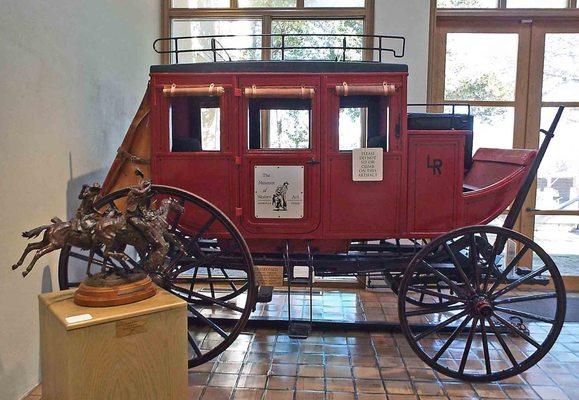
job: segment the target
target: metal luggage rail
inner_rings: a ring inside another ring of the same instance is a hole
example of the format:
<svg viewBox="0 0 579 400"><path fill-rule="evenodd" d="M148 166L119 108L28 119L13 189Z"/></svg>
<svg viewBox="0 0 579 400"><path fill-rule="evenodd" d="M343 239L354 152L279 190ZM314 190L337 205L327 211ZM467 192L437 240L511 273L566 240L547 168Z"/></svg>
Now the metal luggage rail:
<svg viewBox="0 0 579 400"><path fill-rule="evenodd" d="M153 43L153 50L159 54L175 54L175 64L179 64L179 53L211 53L213 62L217 62L218 58L223 61L232 61L228 51L258 50L279 51L281 55L281 61L286 60L286 52L294 50L339 50L342 56L334 61L348 61L346 55L348 50L372 51L372 60L376 51L378 55L378 61L382 62L384 52L389 53L396 58L404 58L405 52L406 38L402 36L388 35L346 34L333 34L329 33L317 34L304 34L285 33L281 34L254 34L236 35L232 34L165 37L156 39ZM341 44L335 46L329 45L325 46L313 45L312 46L287 44L287 38L309 38L307 37L324 38L341 38ZM261 45L246 47L226 47L218 40L230 38L261 38ZM204 40L209 40L209 47L189 48L180 47L180 42L193 39ZM353 38L362 40L362 46L352 45ZM396 47L387 44L393 41L400 44ZM279 42L279 46L270 44L275 41Z"/></svg>

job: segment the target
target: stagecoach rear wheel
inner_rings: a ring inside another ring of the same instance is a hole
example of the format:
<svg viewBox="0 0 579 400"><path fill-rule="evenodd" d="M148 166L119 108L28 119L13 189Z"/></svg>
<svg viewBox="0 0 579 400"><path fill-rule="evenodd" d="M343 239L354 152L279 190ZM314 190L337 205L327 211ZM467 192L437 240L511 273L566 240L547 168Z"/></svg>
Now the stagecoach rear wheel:
<svg viewBox="0 0 579 400"><path fill-rule="evenodd" d="M435 370L457 379L472 381L494 381L508 378L521 373L534 365L548 353L559 334L564 322L566 306L565 290L562 278L553 260L538 244L521 234L505 228L492 226L473 226L456 230L441 236L424 247L412 260L400 282L398 304L401 328L410 345L420 359ZM439 294L421 289L421 274L434 273L448 289L452 288L454 293L445 296L452 304L418 308L406 299L423 294L434 304ZM450 262L437 262L435 254L450 248ZM550 284L538 287L529 284L547 283L547 277ZM481 246L482 242L491 246Z"/></svg>
<svg viewBox="0 0 579 400"><path fill-rule="evenodd" d="M256 301L256 286L251 255L246 243L234 225L222 212L209 202L193 194L173 187L153 185L153 202L159 203L163 199L171 197L183 206L183 212L170 211L168 221L174 234L182 246L172 244L163 265L154 270L147 270L134 248L128 247L124 251L126 260L110 259L108 266L123 266L128 269L145 270L159 286L188 302L189 329L187 333L189 346L189 367L200 365L220 354L234 342L245 325ZM88 251L68 246L62 249L59 261L59 282L62 290L77 286L85 278L90 255ZM129 191L128 187L106 195L95 204L95 209L104 210L110 207L121 208ZM103 263L103 251L99 248L91 258L92 273L99 271Z"/></svg>

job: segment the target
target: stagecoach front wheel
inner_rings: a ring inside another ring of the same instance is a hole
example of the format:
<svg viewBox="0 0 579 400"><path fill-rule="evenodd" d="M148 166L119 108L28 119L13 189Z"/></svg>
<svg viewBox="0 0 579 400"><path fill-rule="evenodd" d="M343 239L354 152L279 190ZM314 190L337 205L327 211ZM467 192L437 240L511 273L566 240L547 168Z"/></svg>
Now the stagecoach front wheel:
<svg viewBox="0 0 579 400"><path fill-rule="evenodd" d="M457 379L473 381L494 381L508 378L521 373L534 365L549 352L560 332L564 322L566 306L565 290L562 278L553 260L538 244L525 236L506 228L491 226L473 226L456 230L439 237L418 252L409 265L400 283L398 305L401 328L410 345L420 359L437 371ZM423 288L423 276L433 276L443 285L447 303L439 304L440 293ZM417 307L407 299L422 296L422 302L432 302L430 307ZM441 252L446 252L448 261L440 257Z"/></svg>
<svg viewBox="0 0 579 400"><path fill-rule="evenodd" d="M162 288L188 302L189 329L187 333L189 346L189 367L194 367L210 360L226 350L240 334L248 319L256 300L256 286L251 255L246 243L234 225L222 212L209 202L193 194L173 187L152 185L152 204L158 206L162 200L171 198L182 207L170 211L167 217L173 239L163 264L150 270L145 262L148 254L141 259L134 248L128 246L124 251L126 259L108 259L109 266L122 266L126 269L144 270ZM99 249L91 256L88 251L68 246L62 249L59 261L59 281L61 290L77 286L85 278L88 264L92 273L98 272L103 264L103 250ZM95 205L95 209L123 208L129 189L123 189L104 196Z"/></svg>

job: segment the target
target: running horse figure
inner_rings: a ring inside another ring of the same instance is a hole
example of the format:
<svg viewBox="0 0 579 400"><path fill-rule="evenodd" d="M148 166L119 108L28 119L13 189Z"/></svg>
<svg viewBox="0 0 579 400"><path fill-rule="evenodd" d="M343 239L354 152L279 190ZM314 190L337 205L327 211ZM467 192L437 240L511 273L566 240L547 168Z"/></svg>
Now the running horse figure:
<svg viewBox="0 0 579 400"><path fill-rule="evenodd" d="M37 250L30 264L21 274L25 277L28 275L39 258L51 252L62 248L67 245L77 246L85 250L94 248L96 244L94 241L94 228L100 215L93 207L94 202L100 193L101 189L99 184L97 182L91 186L83 185L78 198L82 201L76 212L75 217L65 223L56 216L51 219L52 224L44 225L38 227L22 233L22 236L28 239L34 238L44 232L42 240L38 242L29 243L17 263L12 266L13 271L23 264L26 257L31 251Z"/></svg>
<svg viewBox="0 0 579 400"><path fill-rule="evenodd" d="M133 246L144 261L144 267L151 270L161 265L172 244L181 250L182 245L176 235L169 231L168 215L172 210L179 216L184 210L173 198L162 199L158 208L154 207L155 203L151 201L150 182L145 180L137 186L131 188L126 211L122 213L112 206L104 214L95 209L94 204L100 193L100 185L94 183L92 186L84 185L79 196L81 203L74 217L65 223L56 217L51 219L52 224L40 226L22 233L23 237L31 239L45 232L41 241L28 244L20 259L12 267L13 271L23 264L26 257L31 251L37 250L32 261L22 274L25 278L41 256L69 245L78 247L90 251L87 275L90 275L90 265L96 252L104 245L101 275L117 272L122 276L131 272L126 263L122 262L123 268L116 268L107 263L108 259L115 258L122 261L127 257L123 252L128 245Z"/></svg>

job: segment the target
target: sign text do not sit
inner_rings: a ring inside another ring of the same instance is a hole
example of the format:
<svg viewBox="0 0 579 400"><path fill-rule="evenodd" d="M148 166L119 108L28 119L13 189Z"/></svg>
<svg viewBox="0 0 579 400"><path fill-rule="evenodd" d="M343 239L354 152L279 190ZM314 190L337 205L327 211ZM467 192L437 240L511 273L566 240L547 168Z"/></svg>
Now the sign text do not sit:
<svg viewBox="0 0 579 400"><path fill-rule="evenodd" d="M352 177L353 181L383 181L383 148L361 148L352 150L352 164L353 168L352 173Z"/></svg>

